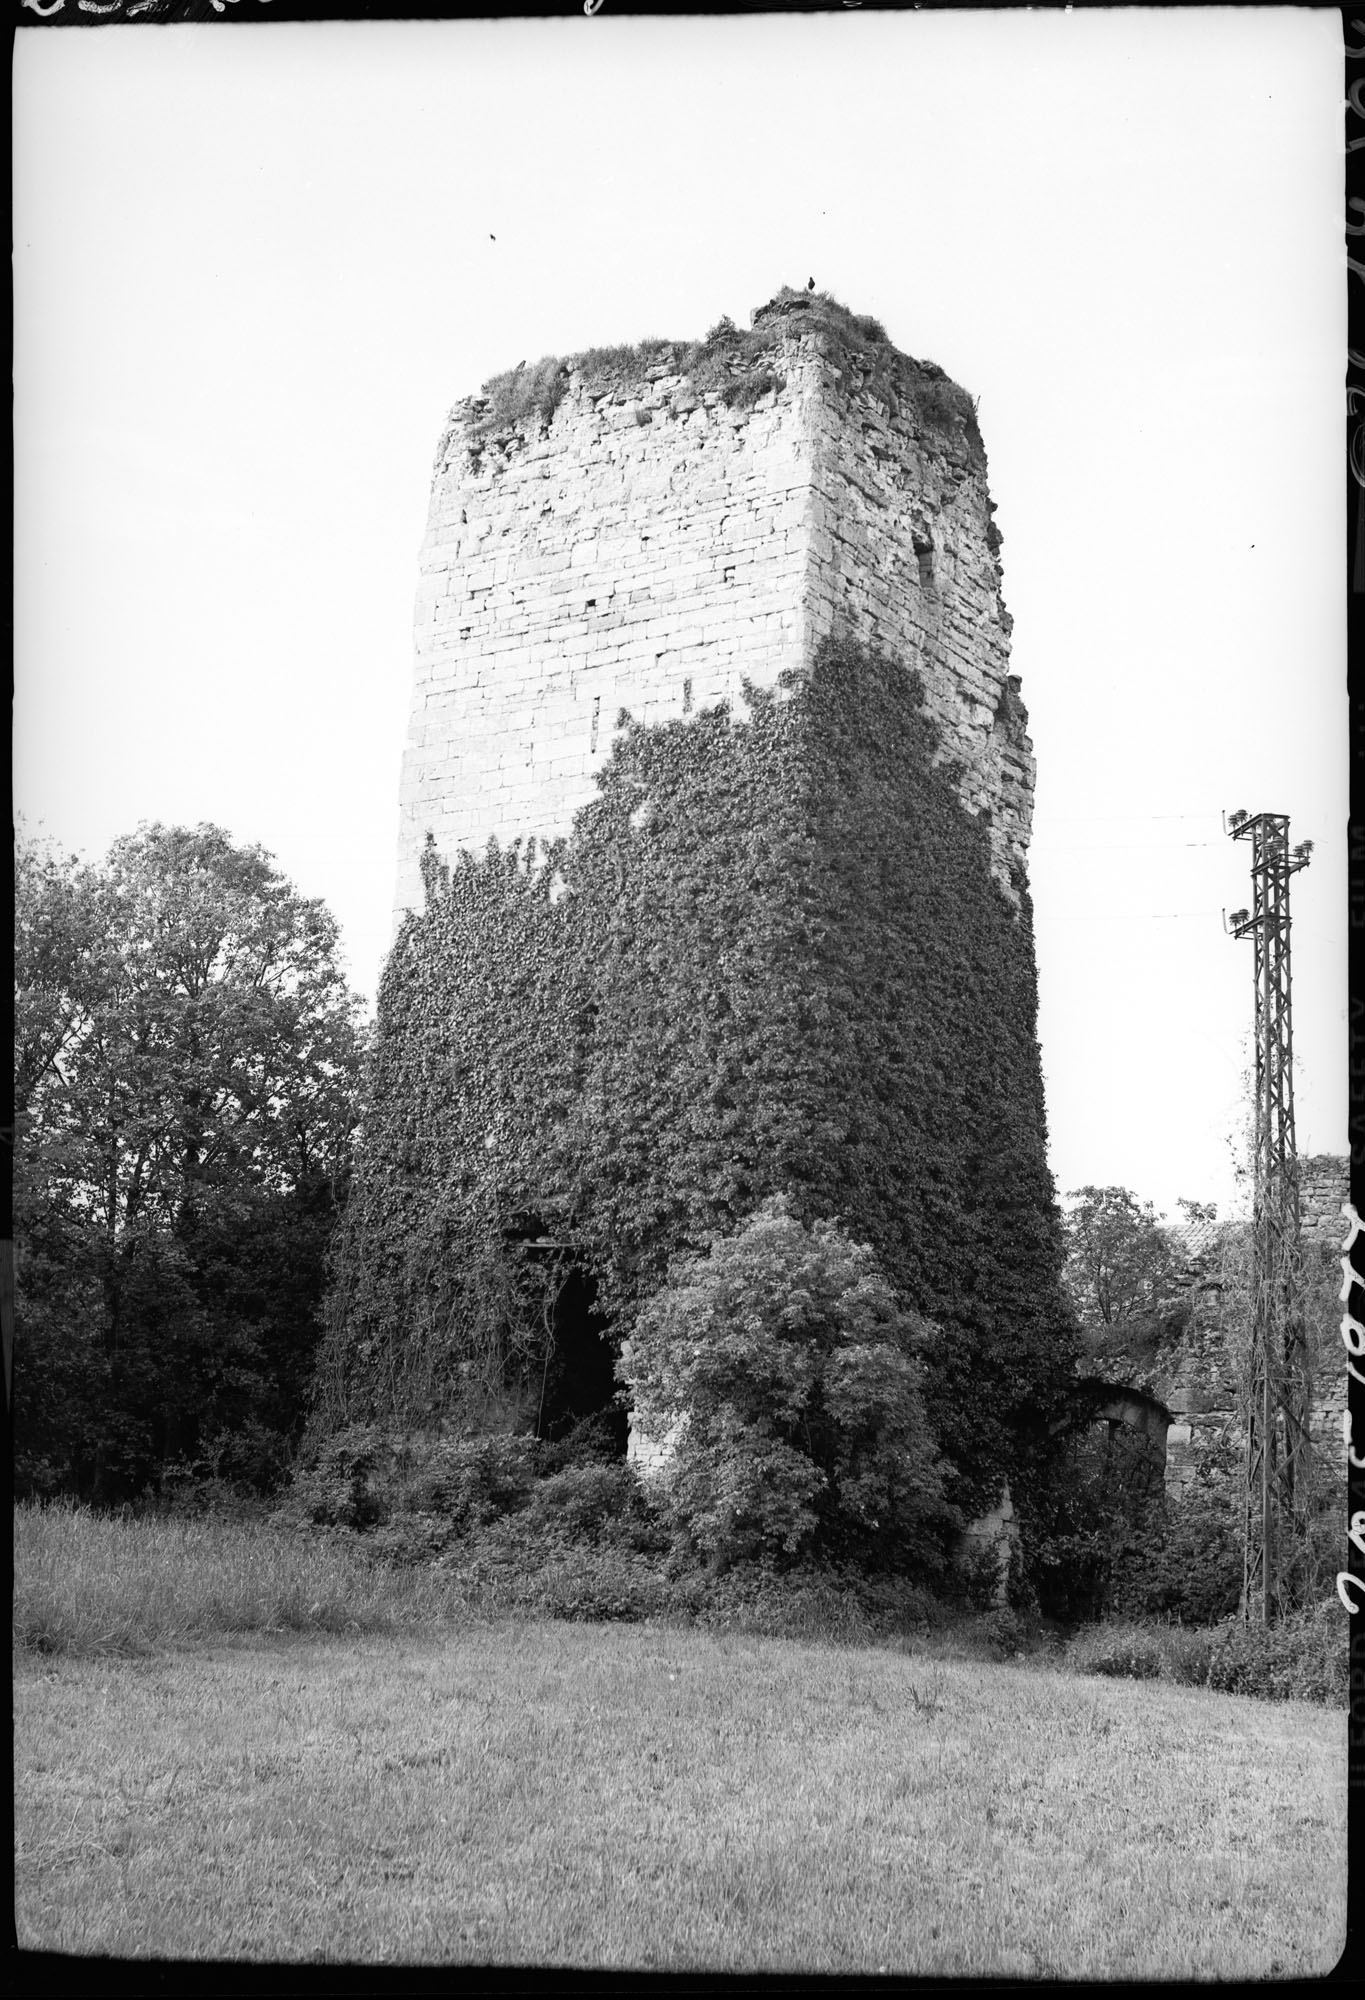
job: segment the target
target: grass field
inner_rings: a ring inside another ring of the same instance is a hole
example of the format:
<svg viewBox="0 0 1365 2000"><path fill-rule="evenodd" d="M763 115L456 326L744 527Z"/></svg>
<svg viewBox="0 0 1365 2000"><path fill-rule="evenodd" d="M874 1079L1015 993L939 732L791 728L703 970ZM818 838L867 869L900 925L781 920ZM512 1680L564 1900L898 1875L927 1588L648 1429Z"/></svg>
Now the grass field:
<svg viewBox="0 0 1365 2000"><path fill-rule="evenodd" d="M807 1641L806 1609L784 1639L656 1625L565 1624L513 1615L430 1564L394 1571L351 1543L232 1520L130 1520L28 1506L15 1511L16 1908L19 1943L31 1949L135 1957L817 1970L1113 1978L1297 1976L1328 1969L1341 1952L1345 1913L1345 1713L1153 1682L1097 1681L1034 1659L987 1663L970 1628L927 1631L882 1647Z"/></svg>
<svg viewBox="0 0 1365 2000"><path fill-rule="evenodd" d="M1302 1976L1330 1968L1343 1946L1345 1911L1344 1714L1148 1684L1098 1684L1052 1671L661 1629L504 1622L438 1635L260 1641L177 1650L146 1658L17 1656L15 1699L17 1925L23 1947L122 1956L821 1970L1114 1978Z"/></svg>

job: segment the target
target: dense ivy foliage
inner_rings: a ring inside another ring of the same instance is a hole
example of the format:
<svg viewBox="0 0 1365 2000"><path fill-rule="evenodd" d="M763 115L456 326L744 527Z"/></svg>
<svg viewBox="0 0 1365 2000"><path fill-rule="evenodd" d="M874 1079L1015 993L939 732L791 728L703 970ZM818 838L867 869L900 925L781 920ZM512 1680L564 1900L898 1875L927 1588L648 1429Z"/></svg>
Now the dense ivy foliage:
<svg viewBox="0 0 1365 2000"><path fill-rule="evenodd" d="M786 1193L799 1220L838 1217L873 1249L905 1306L943 1329L925 1364L929 1409L961 1506L995 1498L1005 1473L1027 1487L1047 1451L1045 1421L1075 1352L1072 1320L1061 1290L1062 1243L1047 1169L1029 906L1016 913L990 875L987 827L963 809L912 672L851 645L829 643L806 674L749 697L747 719L721 708L649 729L624 721L595 799L577 815L571 837L538 864L497 852L428 873L428 909L407 922L386 968L365 1147L340 1249L321 1387L327 1421L407 1419L457 1408L472 1377L532 1398L565 1257L592 1275L599 1309L617 1342L664 1280L670 1256L732 1233L771 1195ZM516 1216L530 1213L566 1253L518 1245Z"/></svg>
<svg viewBox="0 0 1365 2000"><path fill-rule="evenodd" d="M563 1260L519 1258L506 1244L520 1217L561 1206L558 1133L577 1081L576 1047L584 1040L566 921L549 894L558 849L544 858L493 848L480 862L462 854L452 872L427 856L428 909L407 919L388 958L380 991L355 1210L334 1246L334 1283L317 1387L323 1429L363 1414L426 1420L457 1404L519 1415L532 1378L539 1378Z"/></svg>

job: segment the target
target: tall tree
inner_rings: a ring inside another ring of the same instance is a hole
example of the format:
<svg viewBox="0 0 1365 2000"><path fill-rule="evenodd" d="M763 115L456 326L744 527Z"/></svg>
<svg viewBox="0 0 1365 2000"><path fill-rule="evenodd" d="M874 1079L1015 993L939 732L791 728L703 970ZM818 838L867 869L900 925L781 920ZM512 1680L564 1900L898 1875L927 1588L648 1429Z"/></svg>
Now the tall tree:
<svg viewBox="0 0 1365 2000"><path fill-rule="evenodd" d="M1088 1346L1096 1353L1104 1354L1149 1343L1159 1329L1163 1315L1170 1308L1174 1266L1173 1248L1150 1202L1142 1202L1126 1188L1086 1186L1069 1194L1063 1221L1067 1251L1064 1279Z"/></svg>
<svg viewBox="0 0 1365 2000"><path fill-rule="evenodd" d="M98 867L21 840L16 857L16 1226L19 1330L16 1351L16 1443L20 1478L111 1497L154 1480L167 1459L228 1439L258 1458L294 1428L314 1342L327 1239L346 1188L363 1045L358 1003L337 963L338 927L320 902L301 897L260 847L237 847L220 828L147 826L119 840Z"/></svg>

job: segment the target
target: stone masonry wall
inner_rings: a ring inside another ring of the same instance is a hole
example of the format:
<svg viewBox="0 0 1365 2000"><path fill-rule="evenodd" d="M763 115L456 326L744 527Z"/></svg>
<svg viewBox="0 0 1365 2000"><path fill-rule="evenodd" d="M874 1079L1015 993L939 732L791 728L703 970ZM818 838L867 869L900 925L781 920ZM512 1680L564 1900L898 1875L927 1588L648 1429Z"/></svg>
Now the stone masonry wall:
<svg viewBox="0 0 1365 2000"><path fill-rule="evenodd" d="M568 832L573 812L594 795L593 774L606 757L620 708L647 724L741 696L742 678L767 687L805 656L798 620L807 544L808 451L802 406L791 398L742 412L697 402L678 378L659 377L634 394L590 395L576 382L543 438L515 437L478 455L470 450L468 406L457 409L435 477L416 611L416 681L400 798L399 910L421 907L419 856L428 828L443 854L533 835L546 839Z"/></svg>
<svg viewBox="0 0 1365 2000"><path fill-rule="evenodd" d="M918 667L969 811L990 813L994 873L1012 900L1027 849L1034 770L1017 683L1008 674L1009 615L1001 608L998 544L981 455L958 425L930 426L841 375L817 332L799 330L779 336L785 385L738 409L712 391L700 396L666 359L606 389L575 374L551 421L480 439L472 401L456 406L437 458L417 599L414 700L402 774L396 916L421 905L420 856L428 830L441 852L566 833L608 751L620 708L649 723L727 700L740 710L743 679L766 687L807 660L821 637L841 629Z"/></svg>
<svg viewBox="0 0 1365 2000"><path fill-rule="evenodd" d="M993 869L1008 894L1026 863L1036 771L1017 680L1008 672L1011 619L1002 602L998 543L983 462L958 435L929 432L856 387L845 408L835 399L829 363L820 368L822 394L812 395L811 567L807 584L807 629L813 639L841 628L871 647L913 662L924 678L927 706L942 730L940 760L957 759L964 767L959 789L972 813L990 812Z"/></svg>
<svg viewBox="0 0 1365 2000"><path fill-rule="evenodd" d="M1209 1229L1183 1276L1193 1310L1179 1350L1145 1380L1174 1414L1167 1436L1166 1488L1173 1497L1190 1490L1200 1459L1222 1436L1233 1440L1238 1461L1246 1443L1238 1396L1236 1356L1229 1350L1229 1330L1223 1301L1222 1260L1229 1245L1245 1235L1245 1224ZM1306 1279L1315 1301L1310 1312L1310 1349L1314 1359L1310 1429L1313 1445L1325 1464L1341 1465L1344 1451L1342 1426L1347 1384L1344 1349L1336 1337L1335 1286L1336 1262L1346 1231L1340 1209L1348 1194L1348 1161L1340 1156L1311 1156L1299 1161L1301 1234ZM1242 1256L1250 1256L1243 1240Z"/></svg>
<svg viewBox="0 0 1365 2000"><path fill-rule="evenodd" d="M1347 1225L1342 1210L1349 1197L1349 1162L1343 1157L1321 1155L1304 1157L1299 1163L1299 1183L1302 1241L1338 1256L1347 1234Z"/></svg>

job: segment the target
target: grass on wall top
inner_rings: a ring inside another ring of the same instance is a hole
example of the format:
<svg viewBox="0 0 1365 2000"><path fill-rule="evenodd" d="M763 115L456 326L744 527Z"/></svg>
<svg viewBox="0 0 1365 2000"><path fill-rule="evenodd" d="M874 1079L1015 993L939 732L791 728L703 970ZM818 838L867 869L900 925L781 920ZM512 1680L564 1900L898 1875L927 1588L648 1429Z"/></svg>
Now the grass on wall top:
<svg viewBox="0 0 1365 2000"><path fill-rule="evenodd" d="M772 300L755 310L747 332L725 316L700 341L682 342L653 337L631 345L599 346L565 357L550 355L491 377L465 408L468 440L476 456L487 441L546 430L575 379L587 395L624 393L662 375L681 375L696 398L716 395L727 408L746 408L786 383L781 358L784 341L814 333L846 393L865 387L884 405L892 419L901 417L949 442L961 436L976 454L982 452L973 399L935 363L917 361L897 350L875 317L856 314L828 293L782 288Z"/></svg>

